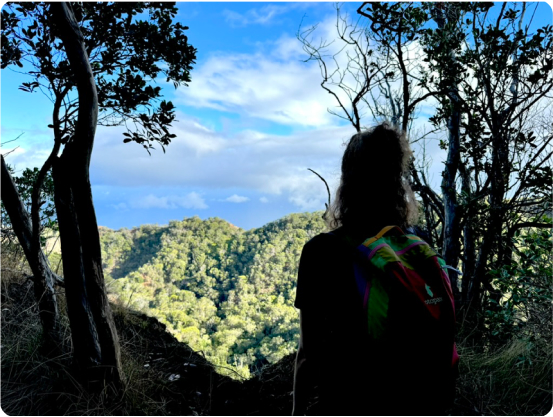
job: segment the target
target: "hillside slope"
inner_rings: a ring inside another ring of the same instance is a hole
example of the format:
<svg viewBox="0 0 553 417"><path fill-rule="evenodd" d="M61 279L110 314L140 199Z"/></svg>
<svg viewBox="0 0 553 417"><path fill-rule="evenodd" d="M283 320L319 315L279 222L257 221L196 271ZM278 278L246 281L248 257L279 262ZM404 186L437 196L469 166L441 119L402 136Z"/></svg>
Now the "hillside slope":
<svg viewBox="0 0 553 417"><path fill-rule="evenodd" d="M1 388L2 410L9 415L258 415L290 415L292 403L293 354L244 382L236 380L220 374L218 369L202 356L167 332L164 324L154 318L112 304L116 324L121 343L123 365L127 381L127 388L122 398L112 401L108 399L91 397L79 387L71 377L70 341L67 334L64 349L66 353L62 357L50 358L39 350L41 329L31 283L22 276L2 285L2 351Z"/></svg>
<svg viewBox="0 0 553 417"><path fill-rule="evenodd" d="M171 222L166 226L144 226L130 230L124 229L117 231L101 228L101 238L106 279L112 298L129 308L159 319L179 341L185 342L198 352L202 352L213 364L234 370L226 373L231 376L240 375L246 378L267 364L274 363L295 351L298 341L298 313L293 306L299 259L304 243L325 228L320 212L290 215L257 229L244 231L220 219L201 220L197 217Z"/></svg>

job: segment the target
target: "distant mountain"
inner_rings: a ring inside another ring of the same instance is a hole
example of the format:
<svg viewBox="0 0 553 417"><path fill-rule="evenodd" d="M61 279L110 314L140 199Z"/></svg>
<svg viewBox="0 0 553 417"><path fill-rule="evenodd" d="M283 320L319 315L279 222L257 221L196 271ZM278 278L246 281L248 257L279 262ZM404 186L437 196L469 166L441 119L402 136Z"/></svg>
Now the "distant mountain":
<svg viewBox="0 0 553 417"><path fill-rule="evenodd" d="M245 377L269 363L274 363L296 350L299 335L297 310L292 306L295 296L298 262L304 244L311 238L326 229L321 212L290 215L257 229L245 231L221 219L213 218L203 221L197 217L171 222L166 226L142 226L138 228L114 231L106 228L100 228L104 267L110 297L124 306L159 319L178 340L185 342L230 376L236 372Z"/></svg>

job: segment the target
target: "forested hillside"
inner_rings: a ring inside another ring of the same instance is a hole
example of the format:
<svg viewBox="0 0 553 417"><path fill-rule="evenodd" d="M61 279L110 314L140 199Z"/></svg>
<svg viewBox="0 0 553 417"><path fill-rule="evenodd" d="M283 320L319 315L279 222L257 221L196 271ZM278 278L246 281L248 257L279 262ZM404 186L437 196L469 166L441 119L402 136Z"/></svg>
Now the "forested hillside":
<svg viewBox="0 0 553 417"><path fill-rule="evenodd" d="M296 350L298 341L298 315L293 305L295 294L298 263L302 248L306 241L325 229L320 212L291 215L257 229L245 231L217 217L203 221L197 217L171 222L166 226L143 226L131 230L123 229L116 231L105 228L100 229L104 265L108 290L122 305L158 318L180 341L185 342L220 368L220 372L235 375L229 368L246 377L267 363L274 363Z"/></svg>
<svg viewBox="0 0 553 417"><path fill-rule="evenodd" d="M101 229L104 260L112 307L121 343L123 366L128 379L124 401L105 402L104 397L87 394L68 371L72 365L71 355L67 354L51 359L40 346L42 331L28 267L18 245L2 242L2 409L12 415L63 415L68 414L111 415L287 415L291 411L294 354L297 346L297 311L293 308L297 263L304 242L324 228L320 213L292 215L258 229L245 231L219 219L202 220L193 218L163 226L144 226L130 230ZM495 310L486 312L484 325L480 330L460 321L456 341L461 357L453 415L545 415L551 408L551 229L521 234L517 239L524 248L517 252L513 263L497 271L494 284L503 287L507 294ZM60 291L64 334L69 334L64 287ZM140 310L166 324L161 323L128 310ZM71 350L71 341L66 335L63 348L66 353ZM468 336L479 330L483 336L475 340ZM166 328L184 343L180 343L165 332ZM60 257L52 252L51 261Z"/></svg>

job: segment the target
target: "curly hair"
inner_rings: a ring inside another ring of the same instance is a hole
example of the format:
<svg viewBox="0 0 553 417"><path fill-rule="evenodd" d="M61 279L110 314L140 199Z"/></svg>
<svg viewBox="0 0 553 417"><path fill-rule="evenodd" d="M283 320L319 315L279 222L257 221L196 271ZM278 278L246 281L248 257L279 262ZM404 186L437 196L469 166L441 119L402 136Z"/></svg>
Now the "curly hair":
<svg viewBox="0 0 553 417"><path fill-rule="evenodd" d="M397 225L404 228L415 224L418 217L417 204L407 176L412 153L406 136L388 123L384 122L366 131L354 135L348 143L342 159L340 185L336 192L336 198L329 209L328 224L332 230L340 226L345 226L370 235L375 234L382 228L388 225Z"/></svg>

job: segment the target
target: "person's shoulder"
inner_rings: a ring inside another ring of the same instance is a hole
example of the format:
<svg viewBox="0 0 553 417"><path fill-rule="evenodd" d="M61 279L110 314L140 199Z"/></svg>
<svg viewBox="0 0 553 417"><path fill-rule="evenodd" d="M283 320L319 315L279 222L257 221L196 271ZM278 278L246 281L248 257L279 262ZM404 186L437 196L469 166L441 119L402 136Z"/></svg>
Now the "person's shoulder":
<svg viewBox="0 0 553 417"><path fill-rule="evenodd" d="M317 235L312 238L306 243L304 247L304 251L317 251L319 252L332 250L342 246L342 243L339 232L339 229L329 232L321 233Z"/></svg>
<svg viewBox="0 0 553 417"><path fill-rule="evenodd" d="M335 236L333 232L324 232L316 235L309 240L306 244L311 245L317 245L326 243L326 242L335 240Z"/></svg>

